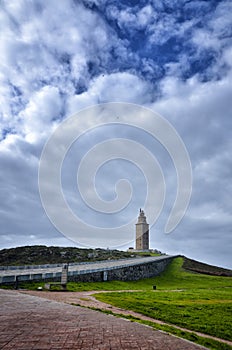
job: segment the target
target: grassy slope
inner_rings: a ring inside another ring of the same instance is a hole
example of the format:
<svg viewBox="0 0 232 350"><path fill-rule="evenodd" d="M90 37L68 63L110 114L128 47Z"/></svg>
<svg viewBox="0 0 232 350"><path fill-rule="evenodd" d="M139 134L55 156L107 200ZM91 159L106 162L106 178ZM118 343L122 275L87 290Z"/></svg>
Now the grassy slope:
<svg viewBox="0 0 232 350"><path fill-rule="evenodd" d="M228 269L222 268L215 266L209 265L205 263L200 262L195 260L184 257L184 259L183 268L186 270L193 271L204 274L219 276L227 276L232 277L232 271Z"/></svg>
<svg viewBox="0 0 232 350"><path fill-rule="evenodd" d="M82 282L78 283L72 282L68 282L67 286L67 290L70 291L100 291L104 290L104 291L127 290L151 290L152 286L155 284L156 280L155 278L147 278L149 279L144 279L137 281L129 281L125 282L121 281L94 282ZM24 288L32 290L36 290L38 287L42 287L44 286L44 282L29 282L25 283L21 282L20 284L20 288ZM5 287L10 288L10 285Z"/></svg>
<svg viewBox="0 0 232 350"><path fill-rule="evenodd" d="M187 271L182 267L184 262L184 258L177 258L172 261L172 263L168 265L167 269L159 276L155 278L156 284L159 289L195 289L195 288L199 289L225 287L232 287L232 279L228 277L215 276L203 274L196 273Z"/></svg>
<svg viewBox="0 0 232 350"><path fill-rule="evenodd" d="M232 289L232 278L226 277L217 277L187 272L182 269L183 259L178 257L171 263L163 274L155 278L155 283L157 286L157 291L151 291L151 283L150 286L150 291L127 293L117 293L97 294L96 298L100 300L122 308L132 310L154 318L158 319L197 331L212 335L221 338L231 340L232 337L231 332L232 326L231 322L232 302L231 287ZM147 289L147 282L144 282L144 289Z"/></svg>
<svg viewBox="0 0 232 350"><path fill-rule="evenodd" d="M131 253L123 251L116 250L102 249L84 249L72 247L63 247L36 245L38 246L27 246L0 250L0 265L6 266L9 265L13 265L17 266L22 265L30 265L64 263L73 262L92 261L96 261L108 259L113 259L130 258L136 255Z"/></svg>

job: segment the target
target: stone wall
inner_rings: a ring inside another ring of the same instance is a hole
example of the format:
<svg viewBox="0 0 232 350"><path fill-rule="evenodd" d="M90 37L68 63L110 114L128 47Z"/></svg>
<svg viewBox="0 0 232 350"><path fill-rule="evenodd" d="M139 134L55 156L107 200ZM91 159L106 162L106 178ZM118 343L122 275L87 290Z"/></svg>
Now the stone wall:
<svg viewBox="0 0 232 350"><path fill-rule="evenodd" d="M125 267L119 267L115 266L110 268L102 268L84 271L68 271L68 281L79 282L94 282L107 281L118 280L125 281L140 280L138 279L153 277L158 275L162 272L175 256L165 256L155 261L137 263L133 265L123 266ZM53 273L45 273L31 274L25 271L25 274L17 276L18 282L28 281L55 282L59 282L61 279L61 272ZM1 277L0 284L14 284L16 280L16 275L10 275Z"/></svg>
<svg viewBox="0 0 232 350"><path fill-rule="evenodd" d="M128 281L137 280L145 278L153 277L158 275L165 270L166 266L170 263L172 258L165 258L164 260L146 263L139 265L130 266L122 268L116 268L108 270L98 271L94 271L90 273L82 274L78 274L75 276L69 276L68 280L78 282L89 282L110 281L115 280Z"/></svg>

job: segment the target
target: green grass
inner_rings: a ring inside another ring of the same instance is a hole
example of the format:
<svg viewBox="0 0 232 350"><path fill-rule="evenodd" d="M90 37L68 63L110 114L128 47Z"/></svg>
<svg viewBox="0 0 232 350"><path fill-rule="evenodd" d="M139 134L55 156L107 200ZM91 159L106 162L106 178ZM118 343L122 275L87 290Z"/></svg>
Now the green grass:
<svg viewBox="0 0 232 350"><path fill-rule="evenodd" d="M97 294L95 297L99 300L124 309L129 309L147 316L180 326L195 331L197 331L224 339L231 340L231 323L232 305L231 290L211 290L192 291L184 292L145 292Z"/></svg>
<svg viewBox="0 0 232 350"><path fill-rule="evenodd" d="M133 316L115 313L109 310L104 310L92 307L87 307L87 308L98 311L115 316L116 317L125 318L131 321L132 322L137 322L143 324L144 324L157 330L160 330L165 332L176 336L196 343L198 344L206 347L213 350L231 350L232 348L230 345L217 341L213 339L203 337L196 334L178 329L170 325L163 325L152 322L151 321L143 320ZM72 305L80 306L82 306L78 304L74 304Z"/></svg>
<svg viewBox="0 0 232 350"><path fill-rule="evenodd" d="M134 255L143 257L147 257L152 256L152 257L161 256L161 255L160 253L144 252L133 252L132 250L131 254Z"/></svg>
<svg viewBox="0 0 232 350"><path fill-rule="evenodd" d="M129 281L125 282L121 281L94 282L68 282L67 286L67 290L70 291L93 291L97 290L101 291L104 290L108 291L121 290L151 290L153 285L155 284L156 280L155 278L147 278L149 279L144 279L137 281ZM43 287L45 283L43 282L20 282L20 288L23 288L31 290L35 290L39 287ZM4 286L0 286L1 288Z"/></svg>
<svg viewBox="0 0 232 350"><path fill-rule="evenodd" d="M163 273L159 276L154 279L156 285L158 289L195 289L195 288L199 289L204 288L202 289L209 288L232 287L232 278L226 277L208 275L191 272L188 272L182 268L183 262L183 258L176 258L171 262Z"/></svg>
<svg viewBox="0 0 232 350"><path fill-rule="evenodd" d="M105 293L94 295L97 299L122 308L135 311L150 317L172 323L188 329L202 332L210 335L229 340L232 340L232 324L231 320L232 308L232 278L203 275L184 271L182 268L183 258L175 258L163 274L155 278L155 283L157 286L157 291L145 290L142 292L124 293Z"/></svg>

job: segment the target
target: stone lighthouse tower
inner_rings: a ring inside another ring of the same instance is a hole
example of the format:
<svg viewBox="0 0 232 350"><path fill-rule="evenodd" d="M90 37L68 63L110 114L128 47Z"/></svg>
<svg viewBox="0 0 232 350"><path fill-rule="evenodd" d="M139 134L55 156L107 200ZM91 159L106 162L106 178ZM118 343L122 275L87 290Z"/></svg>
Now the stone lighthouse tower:
<svg viewBox="0 0 232 350"><path fill-rule="evenodd" d="M149 224L147 224L146 219L146 217L143 210L140 209L139 218L138 216L138 221L136 224L136 250L149 250Z"/></svg>

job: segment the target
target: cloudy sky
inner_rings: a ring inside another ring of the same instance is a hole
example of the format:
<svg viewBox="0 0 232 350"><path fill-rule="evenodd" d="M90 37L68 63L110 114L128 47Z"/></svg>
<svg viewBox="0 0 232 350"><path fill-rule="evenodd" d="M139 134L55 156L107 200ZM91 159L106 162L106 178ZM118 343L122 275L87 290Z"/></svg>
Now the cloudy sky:
<svg viewBox="0 0 232 350"><path fill-rule="evenodd" d="M88 107L109 102L123 102L137 104L158 113L169 122L181 137L188 151L192 167L192 195L189 206L183 219L171 234L164 234L164 228L175 198L177 184L176 171L165 149L148 135L130 126L110 125L88 131L70 149L63 163L62 180L63 192L67 202L72 209L82 220L107 232L107 228L113 228L130 222L134 225L139 208L144 206L147 191L146 178L134 163L124 159L108 161L96 175L96 190L104 200L112 201L115 197L115 184L122 178L130 181L133 194L125 209L112 214L92 210L84 201L76 185L77 169L84 155L97 143L114 138L126 138L140 143L154 154L162 169L166 185L166 195L162 212L150 230L150 246L171 254L181 254L213 264L232 268L231 254L232 246L232 93L232 1L152 0L148 1L82 0L49 1L12 0L1 1L0 16L1 33L0 50L0 248L39 244L84 247L86 232L77 229L77 239L80 243L70 241L52 225L41 203L38 184L38 171L42 149L50 136L70 116ZM117 247L125 249L133 244L134 232L129 231L124 244L100 231L91 240L93 246ZM92 193L85 181L80 190L91 197ZM61 219L64 214L54 207Z"/></svg>

